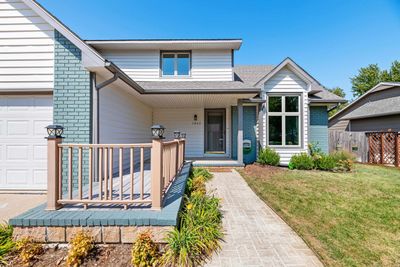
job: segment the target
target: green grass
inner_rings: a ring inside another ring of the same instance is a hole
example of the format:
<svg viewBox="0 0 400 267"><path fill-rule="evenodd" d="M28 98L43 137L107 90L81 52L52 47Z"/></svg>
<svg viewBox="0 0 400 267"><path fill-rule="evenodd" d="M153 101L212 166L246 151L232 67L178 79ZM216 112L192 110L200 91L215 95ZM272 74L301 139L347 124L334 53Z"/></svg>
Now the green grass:
<svg viewBox="0 0 400 267"><path fill-rule="evenodd" d="M252 173L248 171L241 171L242 175L254 191L284 219L306 242L320 257L327 266L400 266L400 170L395 168L356 164L353 173L338 173L315 171L283 170L275 172L269 172L267 168L263 173Z"/></svg>
<svg viewBox="0 0 400 267"><path fill-rule="evenodd" d="M0 265L5 264L4 257L13 249L14 245L14 243L12 239L13 228L9 225L5 223L0 223Z"/></svg>

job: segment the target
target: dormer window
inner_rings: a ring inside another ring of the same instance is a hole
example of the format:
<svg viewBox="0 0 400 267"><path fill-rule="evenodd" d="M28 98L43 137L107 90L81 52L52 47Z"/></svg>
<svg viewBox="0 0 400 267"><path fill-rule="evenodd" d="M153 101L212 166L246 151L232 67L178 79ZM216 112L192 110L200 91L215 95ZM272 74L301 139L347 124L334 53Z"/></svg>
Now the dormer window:
<svg viewBox="0 0 400 267"><path fill-rule="evenodd" d="M190 53L188 52L162 52L161 69L161 73L163 77L172 77L189 76L190 74Z"/></svg>

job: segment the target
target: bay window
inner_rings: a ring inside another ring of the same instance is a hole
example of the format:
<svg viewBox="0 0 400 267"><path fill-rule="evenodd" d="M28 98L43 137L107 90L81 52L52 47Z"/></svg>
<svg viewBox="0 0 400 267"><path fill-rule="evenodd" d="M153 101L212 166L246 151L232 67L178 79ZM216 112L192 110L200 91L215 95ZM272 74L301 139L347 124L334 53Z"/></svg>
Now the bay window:
<svg viewBox="0 0 400 267"><path fill-rule="evenodd" d="M189 76L190 74L190 53L188 52L165 52L161 53L161 73L163 77Z"/></svg>
<svg viewBox="0 0 400 267"><path fill-rule="evenodd" d="M300 95L268 95L267 108L268 137L268 144L271 146L300 146Z"/></svg>

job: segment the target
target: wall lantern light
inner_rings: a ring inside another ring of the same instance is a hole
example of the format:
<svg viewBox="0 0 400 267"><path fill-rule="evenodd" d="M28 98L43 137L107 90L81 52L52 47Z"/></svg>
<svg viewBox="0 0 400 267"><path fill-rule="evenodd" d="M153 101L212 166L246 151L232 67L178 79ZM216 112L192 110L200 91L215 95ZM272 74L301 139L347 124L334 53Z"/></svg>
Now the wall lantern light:
<svg viewBox="0 0 400 267"><path fill-rule="evenodd" d="M164 135L165 127L161 125L157 124L158 125L153 125L151 128L151 130L153 138L161 139L165 138L162 136Z"/></svg>
<svg viewBox="0 0 400 267"><path fill-rule="evenodd" d="M174 139L179 139L181 134L180 131L174 131Z"/></svg>
<svg viewBox="0 0 400 267"><path fill-rule="evenodd" d="M197 121L198 117L197 114L194 114L194 118L193 116L194 121Z"/></svg>
<svg viewBox="0 0 400 267"><path fill-rule="evenodd" d="M64 127L60 125L49 125L45 128L47 129L48 137L49 138L61 138L63 133Z"/></svg>

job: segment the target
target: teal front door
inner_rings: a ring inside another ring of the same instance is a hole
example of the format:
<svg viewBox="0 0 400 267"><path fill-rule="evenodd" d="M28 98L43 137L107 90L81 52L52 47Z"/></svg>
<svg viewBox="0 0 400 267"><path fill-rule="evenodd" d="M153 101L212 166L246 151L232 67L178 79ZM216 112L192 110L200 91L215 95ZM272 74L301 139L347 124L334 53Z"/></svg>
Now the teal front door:
<svg viewBox="0 0 400 267"><path fill-rule="evenodd" d="M257 144L256 135L257 113L256 106L243 106L243 140L249 140L251 144L250 148L245 148L243 152L243 160L245 164L250 164L256 161L256 148ZM232 110L231 122L232 128L232 158L237 159L237 129L238 124L237 111L237 107L233 105Z"/></svg>

